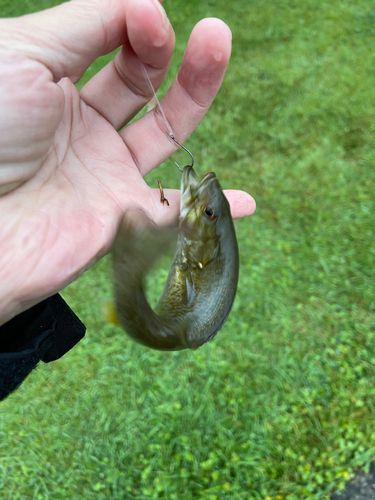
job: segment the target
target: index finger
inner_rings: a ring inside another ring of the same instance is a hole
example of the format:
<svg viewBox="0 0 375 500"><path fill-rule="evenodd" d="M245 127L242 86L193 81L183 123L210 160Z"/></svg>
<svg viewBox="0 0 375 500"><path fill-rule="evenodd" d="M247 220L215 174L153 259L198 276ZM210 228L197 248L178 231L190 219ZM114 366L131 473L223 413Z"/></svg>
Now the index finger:
<svg viewBox="0 0 375 500"><path fill-rule="evenodd" d="M147 67L147 72L155 88L159 87L163 80L168 69L174 46L174 32L164 10L157 1L145 0L128 0L126 11L127 39L124 43L121 50L114 59L89 81L82 89L80 93L82 99L108 120L117 131L125 124L153 97L143 73L143 62Z"/></svg>

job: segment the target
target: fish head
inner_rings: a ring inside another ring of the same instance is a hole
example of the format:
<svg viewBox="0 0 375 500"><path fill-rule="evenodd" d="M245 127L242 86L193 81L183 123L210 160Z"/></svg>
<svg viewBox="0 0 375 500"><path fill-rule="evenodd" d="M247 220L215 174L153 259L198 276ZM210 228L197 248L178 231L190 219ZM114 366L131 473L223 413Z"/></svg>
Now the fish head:
<svg viewBox="0 0 375 500"><path fill-rule="evenodd" d="M224 216L230 213L229 204L222 191L221 186L214 172L209 172L199 180L192 166L186 166L183 171L183 176L181 186L180 227L182 231L184 242L184 252L190 264L202 269L218 255L221 234L221 222Z"/></svg>

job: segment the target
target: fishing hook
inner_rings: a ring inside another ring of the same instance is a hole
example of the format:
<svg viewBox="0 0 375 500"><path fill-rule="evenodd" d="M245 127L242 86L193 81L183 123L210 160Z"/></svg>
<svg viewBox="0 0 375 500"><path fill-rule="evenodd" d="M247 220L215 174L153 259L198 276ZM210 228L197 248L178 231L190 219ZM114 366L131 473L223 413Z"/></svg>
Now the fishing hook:
<svg viewBox="0 0 375 500"><path fill-rule="evenodd" d="M194 164L194 158L192 153L184 146L177 141L172 133L170 133L170 136L173 141L180 147L183 149L190 155L192 162L190 166L190 168L193 168ZM181 172L183 171L176 161L175 163L176 165Z"/></svg>

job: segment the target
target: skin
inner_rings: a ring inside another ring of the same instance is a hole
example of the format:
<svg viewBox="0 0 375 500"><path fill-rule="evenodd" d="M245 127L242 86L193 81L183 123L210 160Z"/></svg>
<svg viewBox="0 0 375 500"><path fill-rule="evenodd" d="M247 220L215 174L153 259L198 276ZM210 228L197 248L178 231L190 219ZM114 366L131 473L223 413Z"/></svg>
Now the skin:
<svg viewBox="0 0 375 500"><path fill-rule="evenodd" d="M236 294L239 268L239 255L234 226L228 202L214 173L209 173L200 182L192 167L185 167L183 171L180 225L175 254L163 292L154 312L147 301L143 286L145 274L172 236L170 231L161 231L144 221L146 225L141 230L132 228L125 219L115 242L113 257L114 264L116 309L119 322L133 339L146 346L159 350L179 350L189 348L195 349L213 338L227 319Z"/></svg>
<svg viewBox="0 0 375 500"><path fill-rule="evenodd" d="M174 46L174 33L163 8L156 0L76 0L39 13L18 18L0 20L0 224L0 325L71 283L110 250L123 214L138 206L147 207L148 215L156 224L166 224L177 220L179 209L179 191L165 190L171 207L161 205L158 189L150 189L142 178L172 154L178 148L170 139L157 109L118 132L151 98L139 61L143 61L155 88L159 87L167 71ZM205 19L196 25L191 34L179 73L163 100L163 108L177 140L184 142L203 118L220 87L230 55L231 35L227 26L219 19ZM74 85L97 57L108 53L121 46L121 52L79 92ZM234 218L249 215L255 210L255 203L248 193L230 190L227 195Z"/></svg>

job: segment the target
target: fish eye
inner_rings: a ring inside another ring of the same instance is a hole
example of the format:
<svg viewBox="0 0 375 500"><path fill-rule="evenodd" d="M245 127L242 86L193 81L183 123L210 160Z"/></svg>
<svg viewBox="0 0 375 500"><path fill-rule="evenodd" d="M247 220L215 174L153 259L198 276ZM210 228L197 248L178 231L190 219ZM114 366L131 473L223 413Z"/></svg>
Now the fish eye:
<svg viewBox="0 0 375 500"><path fill-rule="evenodd" d="M216 216L214 212L214 208L210 205L206 205L204 208L204 214L211 220L215 220L216 218Z"/></svg>

